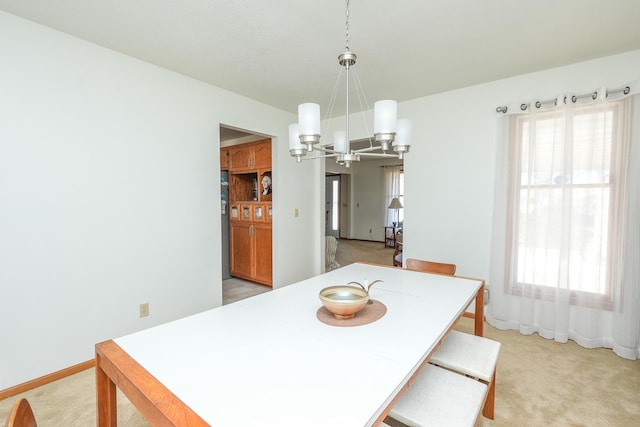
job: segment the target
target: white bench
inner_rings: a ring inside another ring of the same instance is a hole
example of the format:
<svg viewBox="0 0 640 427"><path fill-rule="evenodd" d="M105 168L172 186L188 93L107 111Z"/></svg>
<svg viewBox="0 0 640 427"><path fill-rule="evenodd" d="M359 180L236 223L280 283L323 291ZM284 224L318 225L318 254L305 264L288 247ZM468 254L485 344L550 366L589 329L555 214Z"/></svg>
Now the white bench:
<svg viewBox="0 0 640 427"><path fill-rule="evenodd" d="M432 426L436 427L473 426L476 422L482 409L487 393L487 388L486 384L431 364L427 364L411 386L404 392L389 414L390 417L412 427L423 427Z"/></svg>
<svg viewBox="0 0 640 427"><path fill-rule="evenodd" d="M442 426L474 426L482 412L486 418L494 419L495 377L498 354L501 346L499 342L458 331L452 331L436 351L410 387L405 391L388 416L411 427Z"/></svg>
<svg viewBox="0 0 640 427"><path fill-rule="evenodd" d="M494 419L495 388L496 366L501 344L493 340L453 330L428 361L439 366L476 379L487 385L488 389L488 394L482 415L490 419Z"/></svg>

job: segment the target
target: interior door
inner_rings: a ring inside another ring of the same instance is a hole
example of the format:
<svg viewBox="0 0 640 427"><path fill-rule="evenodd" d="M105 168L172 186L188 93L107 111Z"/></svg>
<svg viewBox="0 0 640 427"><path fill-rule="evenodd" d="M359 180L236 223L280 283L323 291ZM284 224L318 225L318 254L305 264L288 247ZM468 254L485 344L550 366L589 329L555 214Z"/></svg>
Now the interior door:
<svg viewBox="0 0 640 427"><path fill-rule="evenodd" d="M340 234L340 175L330 175L325 177L325 234L339 238Z"/></svg>

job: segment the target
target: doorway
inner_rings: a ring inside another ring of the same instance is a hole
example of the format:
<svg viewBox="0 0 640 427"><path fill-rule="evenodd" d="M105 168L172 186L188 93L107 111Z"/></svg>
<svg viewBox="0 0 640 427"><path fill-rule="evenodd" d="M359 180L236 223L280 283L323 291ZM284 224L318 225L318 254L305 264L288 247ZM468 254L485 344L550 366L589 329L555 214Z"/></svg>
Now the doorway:
<svg viewBox="0 0 640 427"><path fill-rule="evenodd" d="M240 288L240 279L253 282L265 286L272 286L273 279L272 200L271 184L272 174L272 139L268 136L220 124L219 130L220 140L221 230L221 274L223 282L223 301L230 296L224 294L232 288ZM259 190L260 185L265 186Z"/></svg>

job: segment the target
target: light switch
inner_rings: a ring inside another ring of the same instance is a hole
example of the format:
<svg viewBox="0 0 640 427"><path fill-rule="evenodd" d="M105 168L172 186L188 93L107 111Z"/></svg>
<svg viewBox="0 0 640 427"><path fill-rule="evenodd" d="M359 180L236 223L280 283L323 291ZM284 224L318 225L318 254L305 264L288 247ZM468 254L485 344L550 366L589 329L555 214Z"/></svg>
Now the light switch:
<svg viewBox="0 0 640 427"><path fill-rule="evenodd" d="M299 215L299 211L298 208L295 208L294 211L294 216L296 219Z"/></svg>

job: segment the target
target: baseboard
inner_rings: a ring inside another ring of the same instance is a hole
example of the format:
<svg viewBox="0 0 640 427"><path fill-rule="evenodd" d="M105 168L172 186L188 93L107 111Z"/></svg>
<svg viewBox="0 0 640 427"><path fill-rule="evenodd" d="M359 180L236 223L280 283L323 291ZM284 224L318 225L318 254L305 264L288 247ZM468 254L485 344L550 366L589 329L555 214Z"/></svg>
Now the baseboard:
<svg viewBox="0 0 640 427"><path fill-rule="evenodd" d="M373 240L357 239L353 238L339 237L338 240L357 241L372 243L379 243L383 244L385 242L383 241Z"/></svg>
<svg viewBox="0 0 640 427"><path fill-rule="evenodd" d="M72 366L35 379L9 388L4 390L0 390L0 400L2 400L36 388L60 379L83 371L95 367L95 360L93 359Z"/></svg>

